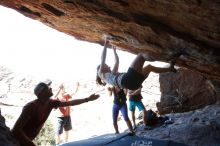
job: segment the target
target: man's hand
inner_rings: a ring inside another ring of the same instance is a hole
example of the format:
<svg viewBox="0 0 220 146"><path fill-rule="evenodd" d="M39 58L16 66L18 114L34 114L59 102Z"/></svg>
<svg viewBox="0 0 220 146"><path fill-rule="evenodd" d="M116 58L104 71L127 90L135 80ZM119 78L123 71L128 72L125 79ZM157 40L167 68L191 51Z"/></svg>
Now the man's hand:
<svg viewBox="0 0 220 146"><path fill-rule="evenodd" d="M94 94L90 95L87 99L89 100L87 101L92 101L97 99L101 96L99 94L95 95L97 94Z"/></svg>

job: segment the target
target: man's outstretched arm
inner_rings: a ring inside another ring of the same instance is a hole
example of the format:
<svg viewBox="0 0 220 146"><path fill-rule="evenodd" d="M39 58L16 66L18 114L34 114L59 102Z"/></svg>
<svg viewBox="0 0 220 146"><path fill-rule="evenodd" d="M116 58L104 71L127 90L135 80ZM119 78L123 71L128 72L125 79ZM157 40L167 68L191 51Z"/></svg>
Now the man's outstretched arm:
<svg viewBox="0 0 220 146"><path fill-rule="evenodd" d="M65 102L61 102L59 106L62 106L60 107L65 106L73 106L85 103L89 101L91 101L95 100L99 98L99 95L92 94L92 95L89 96L89 97L81 99L76 99Z"/></svg>

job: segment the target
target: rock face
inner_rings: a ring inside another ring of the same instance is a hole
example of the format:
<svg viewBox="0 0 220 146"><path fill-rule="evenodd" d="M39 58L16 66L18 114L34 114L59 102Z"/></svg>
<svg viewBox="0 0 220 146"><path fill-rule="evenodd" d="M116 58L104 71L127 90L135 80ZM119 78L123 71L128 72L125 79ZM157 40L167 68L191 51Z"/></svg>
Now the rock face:
<svg viewBox="0 0 220 146"><path fill-rule="evenodd" d="M213 84L210 80L208 80L203 76L193 71L186 69L180 69L175 73L166 73L160 74L159 80L160 82L161 99L159 103L157 103L157 107L160 114L164 114L174 112L184 112L194 110L205 106L209 104L212 104L217 101L217 93L218 89Z"/></svg>
<svg viewBox="0 0 220 146"><path fill-rule="evenodd" d="M112 37L112 43L124 50L136 54L141 52L148 53L157 60L168 62L171 59L178 57L177 64L180 66L195 70L207 76L220 80L220 18L220 4L218 0L191 0L169 1L159 0L155 1L149 0L141 0L137 1L131 0L111 0L107 1L99 0L64 0L60 1L56 0L34 0L30 1L24 0L1 0L0 5L12 8L25 15L31 18L36 19L53 28L75 37L78 39L96 43L103 44L103 35L105 34Z"/></svg>
<svg viewBox="0 0 220 146"><path fill-rule="evenodd" d="M159 139L170 140L181 143L184 143L190 146L219 146L220 144L220 121L219 123L220 117L220 106L218 105L211 105L194 111L183 113L172 114L166 115L172 119L173 119L174 123L172 124L165 124L159 127L157 127L152 130L144 131L144 132L140 130L135 134L141 136L148 138Z"/></svg>

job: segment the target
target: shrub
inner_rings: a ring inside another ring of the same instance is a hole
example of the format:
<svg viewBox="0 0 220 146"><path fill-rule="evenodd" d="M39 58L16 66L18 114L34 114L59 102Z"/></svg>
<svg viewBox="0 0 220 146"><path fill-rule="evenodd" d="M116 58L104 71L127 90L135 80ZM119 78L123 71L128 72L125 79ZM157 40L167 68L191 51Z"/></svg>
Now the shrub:
<svg viewBox="0 0 220 146"><path fill-rule="evenodd" d="M50 120L48 119L45 123L43 127L38 135L34 140L34 143L39 146L46 146L55 145L55 140L54 135L55 137L55 132L52 124Z"/></svg>
<svg viewBox="0 0 220 146"><path fill-rule="evenodd" d="M13 115L9 114L5 114L2 116L6 118L4 119L11 120L15 117Z"/></svg>

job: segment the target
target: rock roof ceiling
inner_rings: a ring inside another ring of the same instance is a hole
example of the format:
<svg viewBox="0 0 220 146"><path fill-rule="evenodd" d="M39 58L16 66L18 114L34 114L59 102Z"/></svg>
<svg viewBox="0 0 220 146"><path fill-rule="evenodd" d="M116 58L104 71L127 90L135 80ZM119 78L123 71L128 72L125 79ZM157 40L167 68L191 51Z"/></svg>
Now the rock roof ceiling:
<svg viewBox="0 0 220 146"><path fill-rule="evenodd" d="M209 77L220 80L220 18L220 2L217 0L184 0L172 1L158 0L154 1L150 0L1 0L0 5L2 5L14 9L28 17L38 20L51 27L65 33L73 36L78 39L96 43L103 44L103 34L111 36L113 44L118 46L121 49L136 54L140 52L148 53L159 61L169 62L172 58L177 58L177 65L183 67L197 71Z"/></svg>

